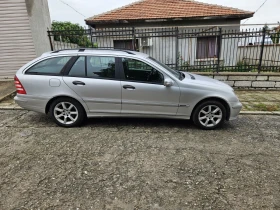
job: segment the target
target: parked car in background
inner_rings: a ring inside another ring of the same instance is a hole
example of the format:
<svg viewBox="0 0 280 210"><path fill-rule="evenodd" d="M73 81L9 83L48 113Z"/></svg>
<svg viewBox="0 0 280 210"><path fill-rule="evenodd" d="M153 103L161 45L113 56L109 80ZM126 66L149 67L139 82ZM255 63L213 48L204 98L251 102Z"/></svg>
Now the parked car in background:
<svg viewBox="0 0 280 210"><path fill-rule="evenodd" d="M222 125L225 120L233 120L237 118L242 106L232 88L224 83L207 77L176 71L145 54L133 51L117 50L81 49L77 50L63 50L46 53L19 69L15 77L15 82L17 93L15 100L17 104L26 109L50 115L57 124L64 127L80 126L86 117L137 117L160 118L190 119L199 127L205 129L214 129Z"/></svg>

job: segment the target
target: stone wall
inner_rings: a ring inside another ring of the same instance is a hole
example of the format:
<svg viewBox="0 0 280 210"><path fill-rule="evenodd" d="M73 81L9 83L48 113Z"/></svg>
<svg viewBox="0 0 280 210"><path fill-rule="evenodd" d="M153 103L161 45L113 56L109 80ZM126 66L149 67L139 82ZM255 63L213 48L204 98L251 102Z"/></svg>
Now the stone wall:
<svg viewBox="0 0 280 210"><path fill-rule="evenodd" d="M214 79L225 82L226 83L234 88L239 89L263 89L276 90L280 90L280 73L263 73L259 74L255 73L215 73L208 73L203 72L199 73L195 73L201 75L208 76Z"/></svg>

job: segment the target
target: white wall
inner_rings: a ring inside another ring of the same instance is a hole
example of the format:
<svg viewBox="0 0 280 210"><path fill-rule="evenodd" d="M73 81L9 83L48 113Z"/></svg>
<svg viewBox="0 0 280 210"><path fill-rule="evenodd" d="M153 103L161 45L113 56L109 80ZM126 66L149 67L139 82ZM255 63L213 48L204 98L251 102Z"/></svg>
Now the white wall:
<svg viewBox="0 0 280 210"><path fill-rule="evenodd" d="M58 41L53 41L53 45L55 50L70 49L78 49L79 47L77 44L69 43Z"/></svg>
<svg viewBox="0 0 280 210"><path fill-rule="evenodd" d="M258 65L261 51L261 46L259 45L254 45L250 46L239 46L238 49L239 60L241 61L243 60L249 63L249 64ZM262 65L271 66L280 66L280 45L278 44L276 45L265 45L264 47L263 56L263 60Z"/></svg>
<svg viewBox="0 0 280 210"><path fill-rule="evenodd" d="M49 41L47 34L47 30L51 28L51 22L49 10L48 5L48 1L46 0L25 0L29 18L32 35L35 48L36 55L39 56L45 52L50 51L51 49Z"/></svg>
<svg viewBox="0 0 280 210"><path fill-rule="evenodd" d="M0 60L0 78L12 78L17 70L23 65L32 59L36 58L35 48L33 43L31 30L28 16L26 8L25 0L1 0L0 3Z"/></svg>
<svg viewBox="0 0 280 210"><path fill-rule="evenodd" d="M47 27L50 27L50 18L48 8L47 0L1 0L0 3L0 72L0 78L12 78L16 72L20 67L36 57L41 55L42 53L50 50L50 46L47 35Z"/></svg>

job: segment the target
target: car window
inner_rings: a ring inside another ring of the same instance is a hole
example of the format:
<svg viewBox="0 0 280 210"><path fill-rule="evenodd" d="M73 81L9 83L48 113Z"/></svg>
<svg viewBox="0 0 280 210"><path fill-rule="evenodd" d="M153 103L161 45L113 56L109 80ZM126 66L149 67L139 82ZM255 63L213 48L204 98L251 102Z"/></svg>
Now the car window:
<svg viewBox="0 0 280 210"><path fill-rule="evenodd" d="M29 69L26 73L27 74L59 74L68 61L72 58L70 57L57 57L55 58L51 58L43 61L35 65Z"/></svg>
<svg viewBox="0 0 280 210"><path fill-rule="evenodd" d="M99 78L107 78L111 79L115 78L115 58L113 57L108 57L92 56L88 56L87 59L87 75L88 77Z"/></svg>
<svg viewBox="0 0 280 210"><path fill-rule="evenodd" d="M155 62L167 70L176 77L181 80L183 80L179 78L181 78L181 76L180 72L172 69L168 66L162 63L151 57L149 57L149 59Z"/></svg>
<svg viewBox="0 0 280 210"><path fill-rule="evenodd" d="M133 59L126 58L122 58L122 62L124 71L125 79L134 81L151 83L162 84L164 79L164 75L149 65L141 61Z"/></svg>
<svg viewBox="0 0 280 210"><path fill-rule="evenodd" d="M85 59L85 57L79 57L75 63L72 67L68 75L74 77L86 77Z"/></svg>

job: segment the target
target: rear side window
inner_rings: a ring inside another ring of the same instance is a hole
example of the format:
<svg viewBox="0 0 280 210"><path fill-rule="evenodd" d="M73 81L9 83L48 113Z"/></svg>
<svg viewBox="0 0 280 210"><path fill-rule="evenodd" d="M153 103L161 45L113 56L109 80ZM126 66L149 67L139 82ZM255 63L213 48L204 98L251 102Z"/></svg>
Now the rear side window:
<svg viewBox="0 0 280 210"><path fill-rule="evenodd" d="M74 77L86 77L85 61L85 57L79 57L71 69L68 75Z"/></svg>
<svg viewBox="0 0 280 210"><path fill-rule="evenodd" d="M59 74L68 61L72 58L70 57L58 57L54 58L51 58L40 62L32 67L28 70L27 70L26 74L39 74L47 75L52 74L50 75L55 75Z"/></svg>
<svg viewBox="0 0 280 210"><path fill-rule="evenodd" d="M92 56L88 56L87 59L87 75L88 77L97 78L103 78L114 79L115 77L115 58L113 57L106 57Z"/></svg>

